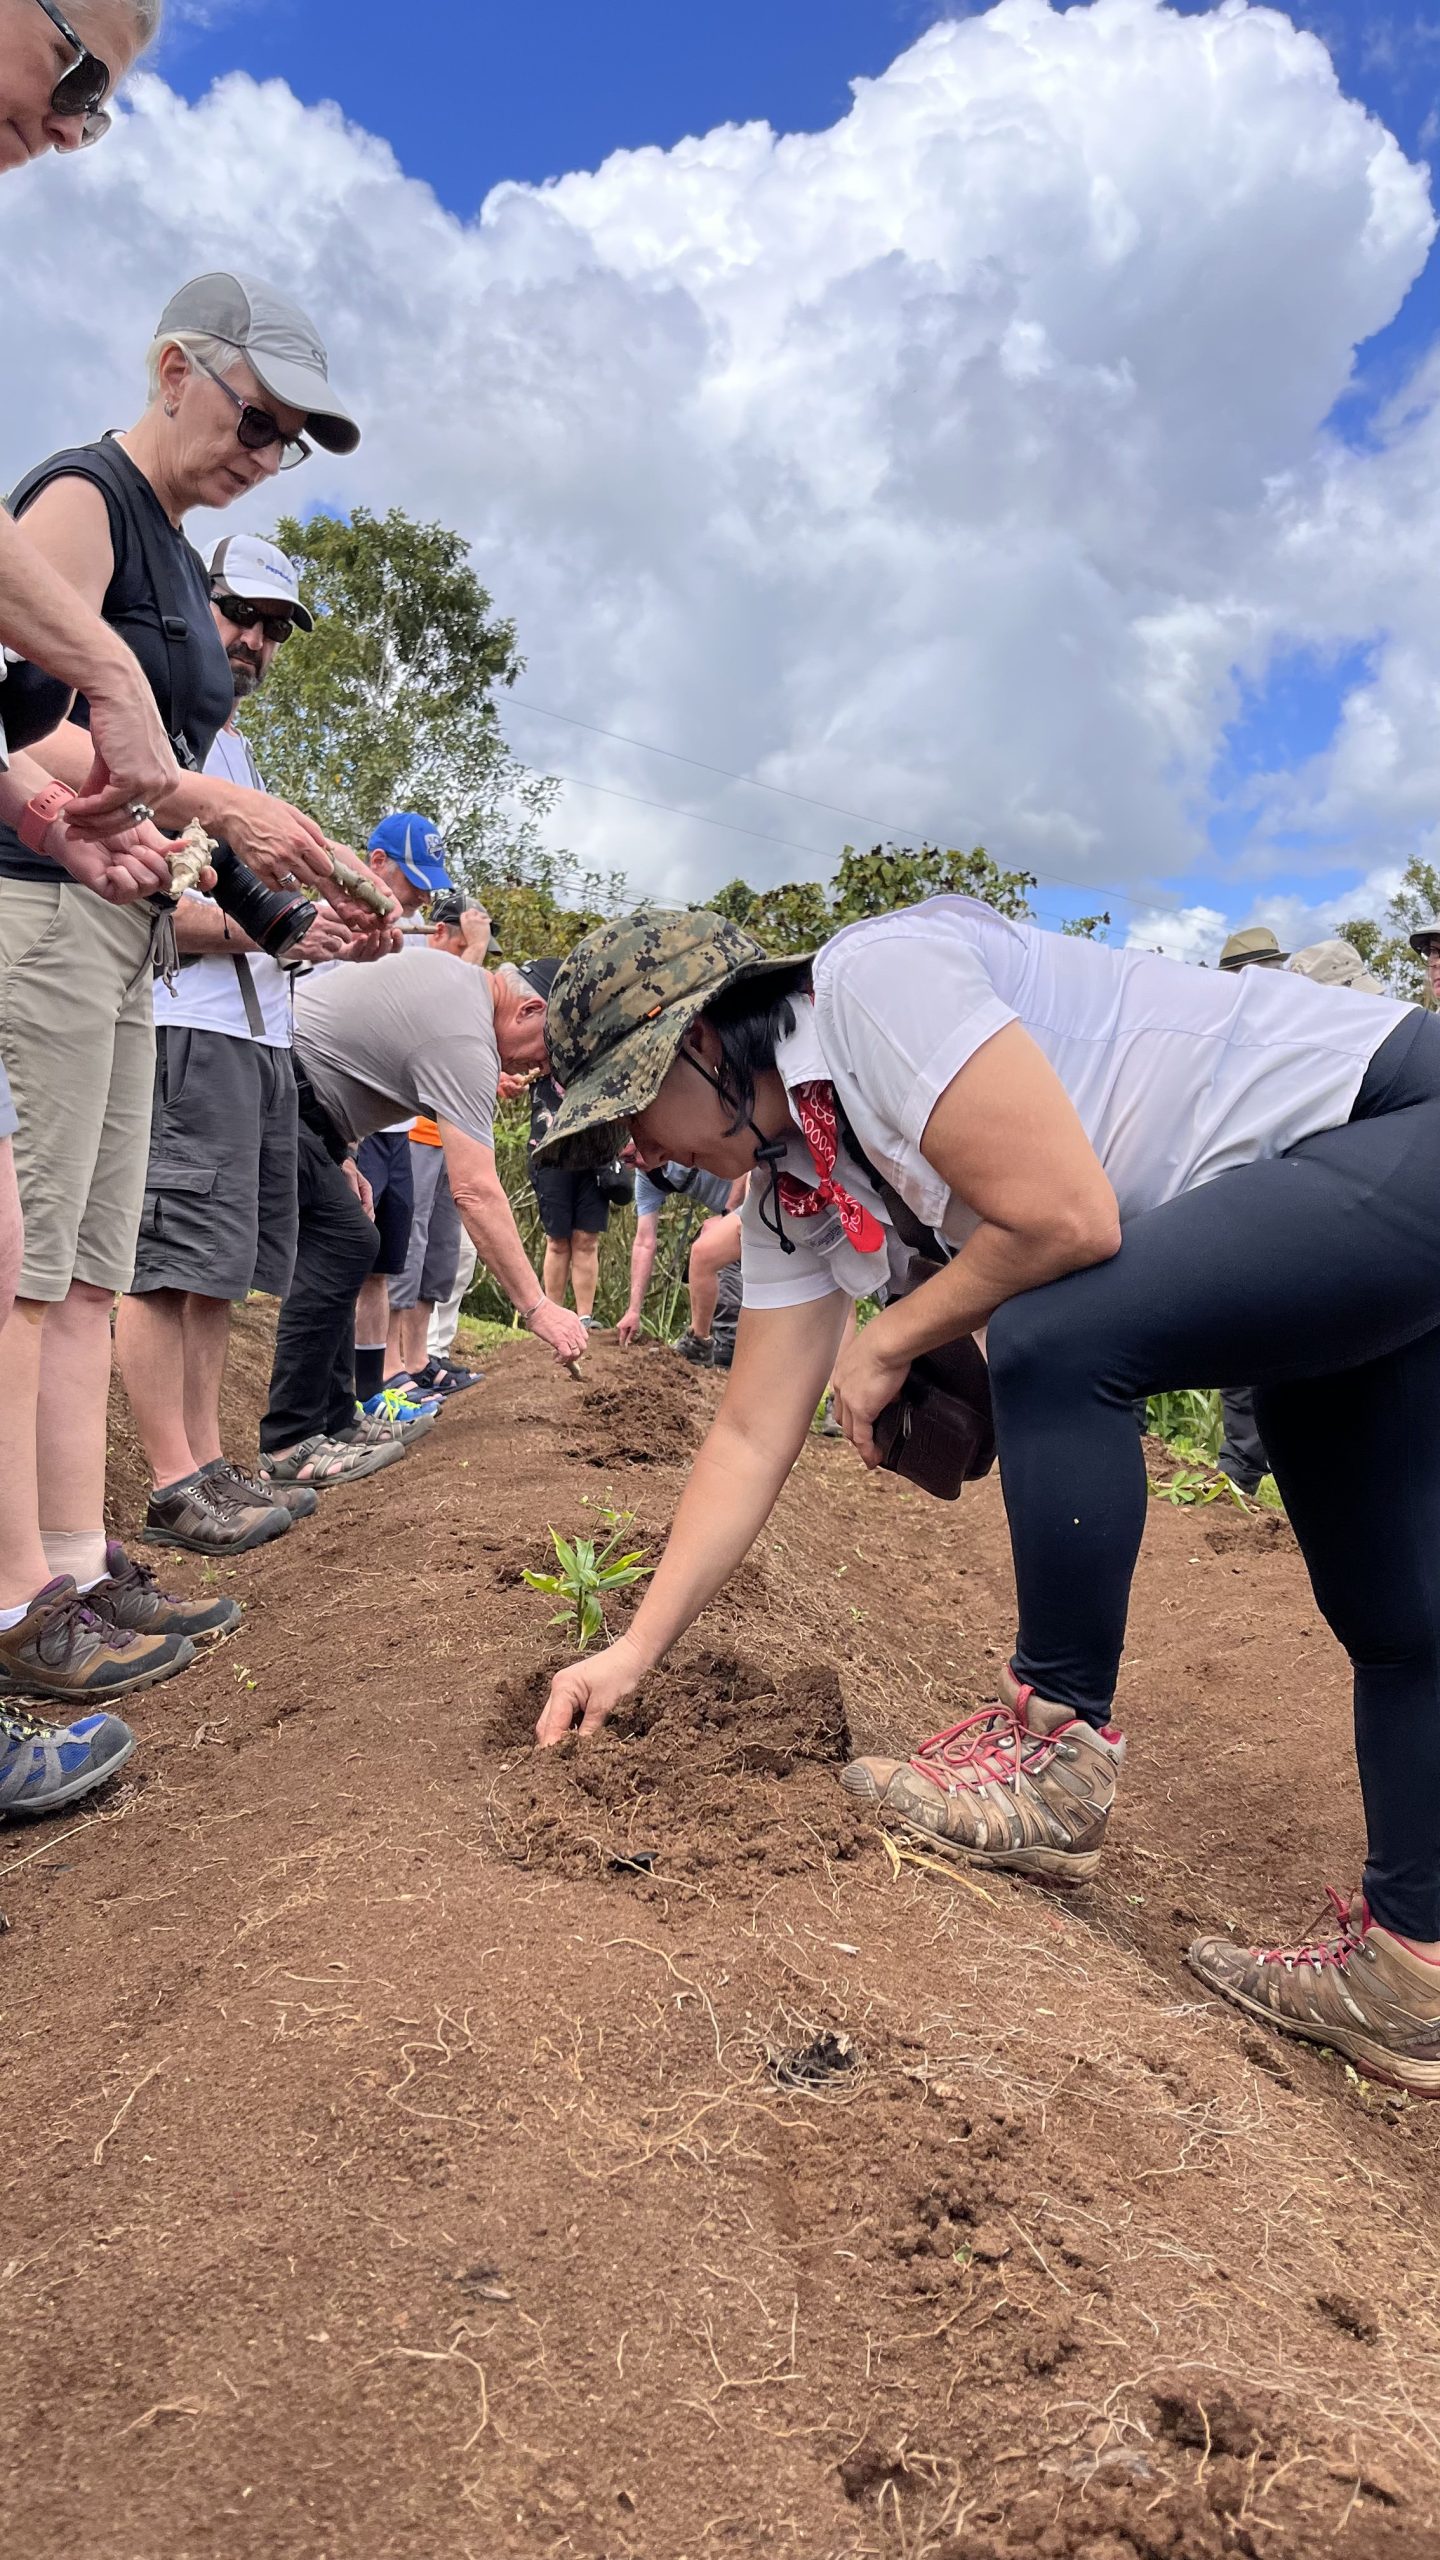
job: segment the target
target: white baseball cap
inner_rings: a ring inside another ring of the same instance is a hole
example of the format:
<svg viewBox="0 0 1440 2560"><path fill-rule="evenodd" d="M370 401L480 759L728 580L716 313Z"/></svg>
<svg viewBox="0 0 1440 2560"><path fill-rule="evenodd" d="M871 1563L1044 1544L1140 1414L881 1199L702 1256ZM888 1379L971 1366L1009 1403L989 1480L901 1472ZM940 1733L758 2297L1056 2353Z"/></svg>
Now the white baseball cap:
<svg viewBox="0 0 1440 2560"><path fill-rule="evenodd" d="M222 585L234 596L251 601L284 604L291 607L295 628L306 633L314 631L314 618L301 600L299 567L277 546L257 536L239 534L220 540L209 564L212 582Z"/></svg>

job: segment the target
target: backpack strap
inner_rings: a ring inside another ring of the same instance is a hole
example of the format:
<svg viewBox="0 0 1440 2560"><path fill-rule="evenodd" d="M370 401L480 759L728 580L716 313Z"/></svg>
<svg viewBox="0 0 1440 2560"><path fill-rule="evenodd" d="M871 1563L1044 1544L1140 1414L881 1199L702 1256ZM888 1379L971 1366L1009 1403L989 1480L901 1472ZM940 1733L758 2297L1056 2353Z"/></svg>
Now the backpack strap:
<svg viewBox="0 0 1440 2560"><path fill-rule="evenodd" d="M860 1144L832 1083L838 1127L847 1150L875 1188L884 1205L895 1233L909 1250L941 1265L953 1258L953 1249L936 1230L921 1221L895 1187L875 1166Z"/></svg>

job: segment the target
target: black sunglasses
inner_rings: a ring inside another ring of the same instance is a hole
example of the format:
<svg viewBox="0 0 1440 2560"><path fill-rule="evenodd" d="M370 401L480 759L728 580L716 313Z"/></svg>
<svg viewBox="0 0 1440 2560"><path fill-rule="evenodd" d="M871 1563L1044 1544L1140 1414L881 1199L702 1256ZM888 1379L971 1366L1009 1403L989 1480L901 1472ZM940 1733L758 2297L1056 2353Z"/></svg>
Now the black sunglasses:
<svg viewBox="0 0 1440 2560"><path fill-rule="evenodd" d="M266 451L277 443L282 447L281 469L293 468L310 457L312 448L303 436L288 436L271 412L258 405L244 401L213 367L192 351L184 350L188 362L218 386L239 413L236 432L241 447L252 452Z"/></svg>
<svg viewBox="0 0 1440 2560"><path fill-rule="evenodd" d="M289 608L267 609L250 600L242 599L227 591L213 593L212 600L217 610L240 631L247 631L259 625L266 641L284 646L296 627Z"/></svg>
<svg viewBox="0 0 1440 2560"><path fill-rule="evenodd" d="M75 51L78 59L59 81L51 97L51 110L62 117L83 117L82 147L98 142L110 128L112 119L103 107L111 85L110 68L88 49L51 0L38 0L38 4L61 36Z"/></svg>

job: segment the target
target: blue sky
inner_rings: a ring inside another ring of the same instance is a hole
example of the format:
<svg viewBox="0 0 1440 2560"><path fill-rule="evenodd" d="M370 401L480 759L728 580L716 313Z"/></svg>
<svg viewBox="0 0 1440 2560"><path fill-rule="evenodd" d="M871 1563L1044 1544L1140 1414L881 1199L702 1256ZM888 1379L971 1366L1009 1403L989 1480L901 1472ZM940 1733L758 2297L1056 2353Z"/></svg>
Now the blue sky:
<svg viewBox="0 0 1440 2560"><path fill-rule="evenodd" d="M726 121L766 120L778 130L823 129L845 113L851 79L880 72L936 17L970 14L919 0L731 0L723 7L686 0L504 0L415 0L400 14L389 0L178 0L156 67L191 99L232 66L285 79L305 103L334 98L354 121L389 140L406 171L427 181L457 215L472 215L490 188L505 178L533 181L597 164L616 148L673 142ZM1288 656L1261 689L1246 691L1214 776L1212 856L1169 894L1233 908L1247 843L1247 779L1316 752L1329 737L1344 690L1363 670L1363 654L1349 651L1327 666ZM1434 17L1342 0L1316 7L1299 0L1287 13L1327 42L1345 87L1386 122L1411 158L1428 159L1440 132L1440 0ZM1363 445L1376 412L1440 329L1440 261L1434 258L1394 323L1364 351L1360 379L1333 422L1346 439ZM1274 846L1269 883L1276 891L1324 895L1323 852ZM637 759L635 789L668 791L674 780L656 760ZM540 735L516 736L522 752L541 753ZM773 802L757 823L782 828ZM1204 0L1176 0L1185 14L1199 14Z"/></svg>

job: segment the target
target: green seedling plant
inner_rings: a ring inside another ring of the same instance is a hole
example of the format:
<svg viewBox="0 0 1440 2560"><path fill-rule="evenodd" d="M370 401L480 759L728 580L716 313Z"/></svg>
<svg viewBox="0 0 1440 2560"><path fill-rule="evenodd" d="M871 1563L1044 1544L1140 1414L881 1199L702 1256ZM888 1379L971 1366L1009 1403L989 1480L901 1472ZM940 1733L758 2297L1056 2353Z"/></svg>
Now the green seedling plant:
<svg viewBox="0 0 1440 2560"><path fill-rule="evenodd" d="M563 1604L549 1622L562 1630L582 1653L605 1631L605 1599L646 1579L655 1569L644 1562L644 1548L617 1553L634 1527L634 1513L606 1508L599 1515L611 1534L602 1542L592 1537L567 1540L551 1527L550 1534L559 1570L549 1574L525 1569L522 1580L532 1589L561 1599Z"/></svg>

